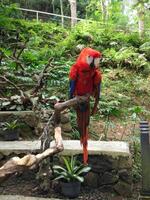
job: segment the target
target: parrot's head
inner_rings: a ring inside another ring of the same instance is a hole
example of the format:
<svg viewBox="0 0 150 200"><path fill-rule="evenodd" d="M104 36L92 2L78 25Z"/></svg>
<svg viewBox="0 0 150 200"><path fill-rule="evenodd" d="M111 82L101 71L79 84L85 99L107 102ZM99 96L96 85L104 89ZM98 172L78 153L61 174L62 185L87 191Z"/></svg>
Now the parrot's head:
<svg viewBox="0 0 150 200"><path fill-rule="evenodd" d="M77 60L77 62L80 66L93 69L93 68L97 68L99 65L100 60L101 56L102 56L100 52L92 49L93 48L86 47L88 48L84 48L81 52Z"/></svg>

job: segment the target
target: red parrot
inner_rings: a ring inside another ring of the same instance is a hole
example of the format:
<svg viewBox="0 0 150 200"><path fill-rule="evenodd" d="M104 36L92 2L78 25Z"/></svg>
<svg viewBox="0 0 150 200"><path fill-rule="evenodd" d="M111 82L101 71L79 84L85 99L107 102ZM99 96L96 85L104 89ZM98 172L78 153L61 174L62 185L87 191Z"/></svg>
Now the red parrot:
<svg viewBox="0 0 150 200"><path fill-rule="evenodd" d="M95 98L95 104L91 114L95 113L97 109L97 105L100 97L100 93L102 76L100 70L98 69L99 63L101 57L101 53L97 51L87 47L82 50L74 65L71 67L69 75L70 83L70 98L72 98L76 96L83 96L89 94L87 95L94 96ZM88 158L88 153L87 148L88 142L87 144L88 136L88 128L90 117L90 101L78 104L76 109L77 115L77 122L80 135L80 139L81 143L83 146L83 158L84 164L87 164Z"/></svg>

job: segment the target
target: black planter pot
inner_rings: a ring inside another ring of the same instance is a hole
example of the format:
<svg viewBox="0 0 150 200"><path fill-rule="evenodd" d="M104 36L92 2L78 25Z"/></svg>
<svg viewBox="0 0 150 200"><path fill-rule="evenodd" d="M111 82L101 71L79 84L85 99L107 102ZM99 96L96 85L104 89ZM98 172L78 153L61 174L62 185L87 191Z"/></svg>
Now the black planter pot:
<svg viewBox="0 0 150 200"><path fill-rule="evenodd" d="M79 196L81 186L81 182L71 182L67 183L65 182L61 182L61 190L63 195L70 198L75 198Z"/></svg>
<svg viewBox="0 0 150 200"><path fill-rule="evenodd" d="M19 135L18 130L6 130L5 132L4 130L3 137L5 141L10 141L19 140Z"/></svg>

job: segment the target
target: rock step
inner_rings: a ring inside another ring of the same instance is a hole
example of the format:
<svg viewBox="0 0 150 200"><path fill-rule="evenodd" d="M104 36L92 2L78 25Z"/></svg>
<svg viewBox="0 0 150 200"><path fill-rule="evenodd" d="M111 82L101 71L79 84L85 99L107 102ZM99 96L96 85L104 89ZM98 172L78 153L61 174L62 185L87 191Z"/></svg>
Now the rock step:
<svg viewBox="0 0 150 200"><path fill-rule="evenodd" d="M89 140L88 143L88 149L89 155L108 155L114 157L129 157L131 156L129 148L129 144L127 142L117 141L93 141ZM40 140L37 140L33 141L0 141L0 153L4 155L8 155L12 153L20 154L23 153L34 153L39 152L40 148ZM63 155L71 155L82 154L82 147L79 140L63 140L64 147L64 151L59 154ZM56 142L52 141L51 146L52 147L56 144L54 143Z"/></svg>
<svg viewBox="0 0 150 200"><path fill-rule="evenodd" d="M0 200L60 200L62 199L51 198L47 198L33 197L27 197L19 195L0 195Z"/></svg>

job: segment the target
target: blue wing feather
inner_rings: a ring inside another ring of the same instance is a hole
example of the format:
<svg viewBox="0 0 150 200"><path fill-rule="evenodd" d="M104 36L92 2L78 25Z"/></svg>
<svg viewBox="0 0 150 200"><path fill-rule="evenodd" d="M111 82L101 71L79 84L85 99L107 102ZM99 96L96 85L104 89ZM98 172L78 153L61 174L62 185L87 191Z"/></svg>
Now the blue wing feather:
<svg viewBox="0 0 150 200"><path fill-rule="evenodd" d="M70 80L70 84L69 93L69 97L70 99L74 97L73 96L75 89L76 81L74 80Z"/></svg>

